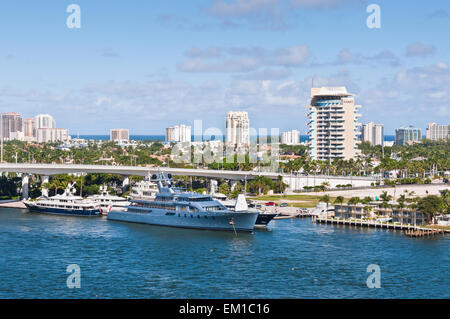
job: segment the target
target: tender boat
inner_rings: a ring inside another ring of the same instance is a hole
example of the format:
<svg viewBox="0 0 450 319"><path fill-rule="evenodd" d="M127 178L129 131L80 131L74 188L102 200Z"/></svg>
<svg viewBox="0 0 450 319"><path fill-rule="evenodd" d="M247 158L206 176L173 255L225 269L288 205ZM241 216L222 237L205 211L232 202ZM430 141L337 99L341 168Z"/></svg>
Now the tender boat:
<svg viewBox="0 0 450 319"><path fill-rule="evenodd" d="M238 211L230 210L209 195L205 195L193 192L184 192L179 189L172 186L171 175L160 172L151 178L157 181L158 191L154 199L131 199L131 204L124 209L114 209L108 214L107 219L110 220L164 226L186 228L214 230L252 232L259 212L247 211Z"/></svg>
<svg viewBox="0 0 450 319"><path fill-rule="evenodd" d="M23 202L29 210L31 212L36 212L61 215L80 216L100 216L101 212L100 205L89 199L85 199L80 196L75 196L76 189L74 188L75 182L73 184L69 183L63 194L50 197L42 197L35 200L24 200Z"/></svg>

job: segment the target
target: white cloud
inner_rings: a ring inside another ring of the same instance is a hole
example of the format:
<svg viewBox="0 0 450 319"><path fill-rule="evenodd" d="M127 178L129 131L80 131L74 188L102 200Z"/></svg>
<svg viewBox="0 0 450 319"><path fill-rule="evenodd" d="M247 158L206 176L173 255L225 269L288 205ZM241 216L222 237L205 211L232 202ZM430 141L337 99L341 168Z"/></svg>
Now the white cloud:
<svg viewBox="0 0 450 319"><path fill-rule="evenodd" d="M272 51L268 51L259 47L237 47L219 50L223 53L222 58L212 59L210 55L205 58L193 58L182 62L177 65L178 70L185 72L205 73L212 72L247 72L256 71L260 68L265 67L298 67L304 65L310 57L309 47L305 45L295 45L290 47L280 48ZM205 52L209 52L211 48L203 49L196 48L194 51L202 55ZM278 68L278 75L271 73L275 76L283 76ZM254 77L262 76L264 74L254 74ZM192 52L191 48L188 52Z"/></svg>
<svg viewBox="0 0 450 319"><path fill-rule="evenodd" d="M239 0L229 1L219 0L215 0L212 4L207 10L212 14L218 16L246 16L250 14L260 13L262 11L268 11L270 12L275 10L281 2L280 0Z"/></svg>
<svg viewBox="0 0 450 319"><path fill-rule="evenodd" d="M360 64L367 63L377 63L388 64L392 66L396 66L400 63L398 58L395 54L388 50L384 50L377 53L373 55L365 55L357 53L354 53L347 49L342 49L338 54L337 61L330 63L338 65L349 63Z"/></svg>
<svg viewBox="0 0 450 319"><path fill-rule="evenodd" d="M408 57L417 57L417 56L421 57L425 56L432 55L436 52L436 48L434 46L430 45L425 45L421 43L417 42L412 44L410 44L406 49L406 53L404 54Z"/></svg>
<svg viewBox="0 0 450 319"><path fill-rule="evenodd" d="M211 47L203 49L195 47L188 50L185 54L185 55L191 58L207 58L220 57L221 55L221 49L216 47Z"/></svg>
<svg viewBox="0 0 450 319"><path fill-rule="evenodd" d="M294 46L277 50L274 55L274 60L275 64L279 65L290 66L299 66L303 64L307 61L310 56L310 52L307 45L300 45Z"/></svg>
<svg viewBox="0 0 450 319"><path fill-rule="evenodd" d="M302 8L323 9L334 9L341 6L346 5L362 4L361 3L361 1L357 0L291 0L291 2L294 6Z"/></svg>

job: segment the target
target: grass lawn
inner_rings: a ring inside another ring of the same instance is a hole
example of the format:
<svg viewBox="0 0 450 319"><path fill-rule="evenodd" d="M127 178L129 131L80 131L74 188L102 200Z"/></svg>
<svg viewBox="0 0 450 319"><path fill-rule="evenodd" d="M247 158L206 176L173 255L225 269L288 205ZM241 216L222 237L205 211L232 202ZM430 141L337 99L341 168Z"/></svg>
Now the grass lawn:
<svg viewBox="0 0 450 319"><path fill-rule="evenodd" d="M303 201L307 201L316 200L323 196L313 195L288 195L284 196L276 195L263 195L261 196L251 197L251 199L257 200L270 201L289 200L296 201L294 200ZM337 197L330 197L332 201Z"/></svg>
<svg viewBox="0 0 450 319"><path fill-rule="evenodd" d="M312 195L289 195L280 197L280 195L262 195L264 196L250 197L248 199L263 201L272 201L278 203L278 204L282 202L289 201L299 201L297 202L288 202L289 206L293 207L304 208L308 208L315 207L319 201L322 196ZM330 197L330 205L335 201L336 197ZM344 199L344 203L348 201L348 199Z"/></svg>

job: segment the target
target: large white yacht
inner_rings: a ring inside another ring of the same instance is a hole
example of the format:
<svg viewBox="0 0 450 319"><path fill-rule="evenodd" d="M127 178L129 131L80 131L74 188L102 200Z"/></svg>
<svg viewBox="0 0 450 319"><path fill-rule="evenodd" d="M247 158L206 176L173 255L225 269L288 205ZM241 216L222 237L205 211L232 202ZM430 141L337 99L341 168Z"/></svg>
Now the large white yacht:
<svg viewBox="0 0 450 319"><path fill-rule="evenodd" d="M73 195L76 193L75 183L69 183L63 194L50 197L42 197L36 200L23 200L24 203L30 212L38 212L50 214L78 216L98 216L101 214L99 204L89 199L84 199L80 196Z"/></svg>
<svg viewBox="0 0 450 319"><path fill-rule="evenodd" d="M158 193L158 186L155 182L151 180L151 176L147 175L144 180L141 181L136 183L132 188L130 192L129 197L131 199L151 200L155 198L156 197L156 193Z"/></svg>
<svg viewBox="0 0 450 319"><path fill-rule="evenodd" d="M123 208L129 205L130 203L128 200L122 197L113 195L110 195L107 189L107 188L106 184L105 186L100 186L100 192L102 192L98 195L94 195L87 198L98 204L101 208L102 213L105 214L109 213L113 208Z"/></svg>
<svg viewBox="0 0 450 319"><path fill-rule="evenodd" d="M160 172L152 178L158 182L158 192L154 199L131 199L131 205L124 209L120 210L113 209L107 216L108 220L148 224L153 225L187 228L233 231L242 231L249 232L253 231L254 225L259 213L247 210L241 211L229 210L219 202L210 196L192 192L182 192L180 189L173 187L170 174L165 174Z"/></svg>

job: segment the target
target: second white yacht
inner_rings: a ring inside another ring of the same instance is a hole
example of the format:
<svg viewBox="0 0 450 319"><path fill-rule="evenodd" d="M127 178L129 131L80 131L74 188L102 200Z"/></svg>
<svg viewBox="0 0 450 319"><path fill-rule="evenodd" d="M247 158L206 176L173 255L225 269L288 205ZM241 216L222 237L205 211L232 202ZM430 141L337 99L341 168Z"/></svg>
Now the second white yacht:
<svg viewBox="0 0 450 319"><path fill-rule="evenodd" d="M87 198L91 200L94 202L99 205L100 208L103 215L105 215L109 213L113 208L123 208L129 205L130 203L128 200L122 197L113 195L110 195L107 189L107 188L106 184L105 186L100 186L100 192L102 192L98 195L94 195Z"/></svg>

